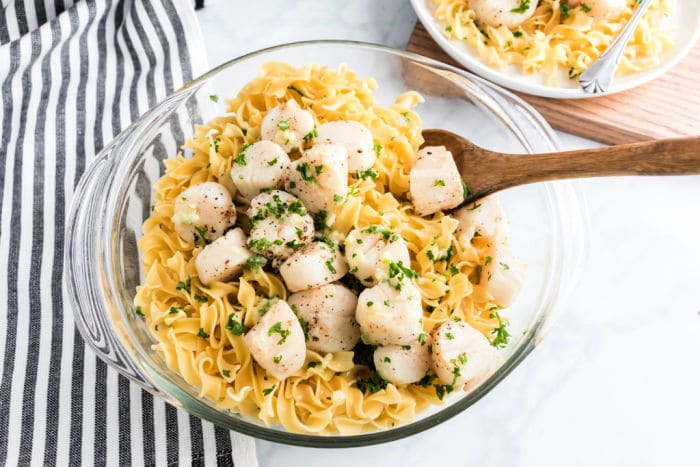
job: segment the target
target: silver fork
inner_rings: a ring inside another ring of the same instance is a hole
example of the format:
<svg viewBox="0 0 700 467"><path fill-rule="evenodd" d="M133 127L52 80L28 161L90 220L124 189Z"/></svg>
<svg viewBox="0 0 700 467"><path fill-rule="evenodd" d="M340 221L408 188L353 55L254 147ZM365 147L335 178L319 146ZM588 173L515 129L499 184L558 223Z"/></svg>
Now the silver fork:
<svg viewBox="0 0 700 467"><path fill-rule="evenodd" d="M606 92L612 84L614 77L615 71L623 55L625 47L633 34L639 22L653 0L641 0L639 5L626 25L604 53L600 55L598 59L594 61L588 69L580 75L579 80L580 85L584 92L591 94L601 94Z"/></svg>

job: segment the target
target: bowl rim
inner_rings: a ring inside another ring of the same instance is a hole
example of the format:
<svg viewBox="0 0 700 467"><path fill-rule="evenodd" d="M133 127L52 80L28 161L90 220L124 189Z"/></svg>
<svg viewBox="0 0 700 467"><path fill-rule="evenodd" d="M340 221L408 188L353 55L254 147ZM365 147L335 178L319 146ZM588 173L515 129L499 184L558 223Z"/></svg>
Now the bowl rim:
<svg viewBox="0 0 700 467"><path fill-rule="evenodd" d="M551 216L553 239L547 266L547 282L550 286L543 290L539 300L541 310L535 316L527 334L502 362L498 369L475 389L457 401L425 417L388 429L352 435L317 435L294 433L266 427L243 418L235 418L216 407L214 402L195 397L171 381L150 363L150 358L138 344L130 325L125 325L126 337L131 340L131 355L140 365L151 381L156 381L157 395L197 416L223 427L270 441L310 447L347 447L362 446L392 441L427 430L461 413L488 393L509 374L540 342L545 326L561 294L560 281L551 280L561 273L561 245L562 219L557 216ZM255 51L230 60L215 67L186 84L157 104L119 134L131 134L131 130L162 110L164 104L199 87L224 70L249 59L286 49L321 45L357 48L396 56L438 69L451 72L478 84L482 89L510 100L509 104L520 108L534 128L540 131L547 145L556 150L558 146L556 136L544 119L528 104L508 91L500 88L473 74L444 63L413 53L367 42L336 40L313 40L282 44ZM558 204L566 197L560 181L559 185L543 184L550 212L561 210ZM115 263L113 248L105 247L106 264L110 269ZM125 184L113 189L107 196L110 200L122 196ZM105 217L117 223L119 218L116 214L117 204L114 203ZM116 173L125 167L132 158L126 157L116 161ZM133 317L119 305L120 319L128 323ZM113 277L109 281L110 292L118 294ZM519 128L514 123L508 127L517 138ZM578 208L578 214L584 218L580 203L576 199L573 207ZM529 145L523 140L524 149L531 152ZM502 109L502 105L494 99L493 103ZM109 235L102 240L112 240ZM487 108L492 114L495 109ZM74 299L73 306L79 306Z"/></svg>

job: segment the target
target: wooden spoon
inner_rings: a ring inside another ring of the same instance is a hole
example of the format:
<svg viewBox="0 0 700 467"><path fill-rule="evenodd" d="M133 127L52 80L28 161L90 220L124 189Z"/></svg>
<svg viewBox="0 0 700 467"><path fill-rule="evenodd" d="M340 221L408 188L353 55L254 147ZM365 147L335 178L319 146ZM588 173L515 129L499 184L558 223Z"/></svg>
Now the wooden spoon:
<svg viewBox="0 0 700 467"><path fill-rule="evenodd" d="M507 188L538 182L562 179L630 175L685 175L700 174L700 137L690 137L658 140L599 148L553 153L517 155L494 152L477 146L461 136L445 130L428 129L422 132L426 146L445 146L452 154L462 177L469 190L465 203Z"/></svg>

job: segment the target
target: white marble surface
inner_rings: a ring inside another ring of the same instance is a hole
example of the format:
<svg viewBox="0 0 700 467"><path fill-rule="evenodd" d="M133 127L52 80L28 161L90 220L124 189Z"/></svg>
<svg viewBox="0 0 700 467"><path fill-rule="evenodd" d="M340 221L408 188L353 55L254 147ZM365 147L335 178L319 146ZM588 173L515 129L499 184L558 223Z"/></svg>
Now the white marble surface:
<svg viewBox="0 0 700 467"><path fill-rule="evenodd" d="M430 466L435 465L512 466L700 466L700 177L675 178L620 178L582 182L581 186L588 201L591 217L591 251L585 274L544 342L498 387L464 414L428 431L400 441L366 448L327 450L300 448L260 441L256 442L261 466ZM403 48L416 19L407 0L313 1L309 0L236 2L228 0L208 0L206 8L198 12L211 66L259 48L291 41L325 38L362 40ZM564 148L580 148L596 143L560 133Z"/></svg>

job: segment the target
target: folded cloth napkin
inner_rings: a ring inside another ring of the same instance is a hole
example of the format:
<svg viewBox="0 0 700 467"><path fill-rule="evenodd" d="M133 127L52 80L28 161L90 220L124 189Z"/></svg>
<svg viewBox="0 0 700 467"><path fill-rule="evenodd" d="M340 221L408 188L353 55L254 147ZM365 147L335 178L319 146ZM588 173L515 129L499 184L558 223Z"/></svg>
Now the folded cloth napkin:
<svg viewBox="0 0 700 467"><path fill-rule="evenodd" d="M178 464L256 466L253 439L223 430L153 398L96 358L77 332L62 287L65 218L76 182L99 150L123 128L166 95L206 69L206 58L199 28L190 2L185 0L3 0L0 15L0 289L0 465L155 465Z"/></svg>

